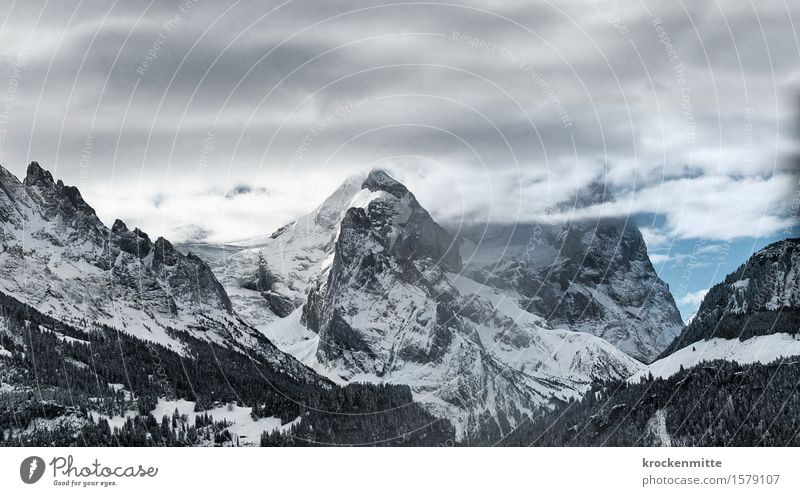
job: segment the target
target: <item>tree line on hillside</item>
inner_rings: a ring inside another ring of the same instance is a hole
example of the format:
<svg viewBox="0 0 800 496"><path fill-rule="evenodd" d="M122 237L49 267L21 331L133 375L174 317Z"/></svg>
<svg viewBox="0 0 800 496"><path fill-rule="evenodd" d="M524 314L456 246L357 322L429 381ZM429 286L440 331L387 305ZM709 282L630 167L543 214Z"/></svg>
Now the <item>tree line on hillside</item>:
<svg viewBox="0 0 800 496"><path fill-rule="evenodd" d="M728 361L712 361L680 372L666 379L647 377L636 383L596 384L582 399L564 403L552 411L534 419L529 418L496 444L516 446L655 446L664 444L662 434L668 435L671 446L800 446L800 393L800 360L794 358L766 364L741 365ZM659 433L659 418L663 419L665 432Z"/></svg>
<svg viewBox="0 0 800 496"><path fill-rule="evenodd" d="M0 356L0 380L14 388L0 392L0 444L14 445L93 446L117 445L132 446L192 444L203 440L189 435L188 426L168 436L160 421L149 417L159 398L192 400L200 412L226 403L253 407L253 417L278 417L283 424L297 420L286 444L316 443L337 444L379 444L387 440L402 439L404 444L439 443L454 439L454 429L447 421L434 418L414 401L408 386L353 384L340 388L331 384L309 384L296 379L266 362L221 345L202 341L175 330L169 331L186 345L187 352L184 356L156 343L145 342L108 327L93 325L65 325L4 294L0 293L0 343L11 356ZM105 422L92 420L89 411L112 417L132 410L138 413L120 428L112 429ZM225 435L221 434L214 442L226 443ZM123 384L125 391L114 388L110 384ZM225 432L223 426L214 432Z"/></svg>

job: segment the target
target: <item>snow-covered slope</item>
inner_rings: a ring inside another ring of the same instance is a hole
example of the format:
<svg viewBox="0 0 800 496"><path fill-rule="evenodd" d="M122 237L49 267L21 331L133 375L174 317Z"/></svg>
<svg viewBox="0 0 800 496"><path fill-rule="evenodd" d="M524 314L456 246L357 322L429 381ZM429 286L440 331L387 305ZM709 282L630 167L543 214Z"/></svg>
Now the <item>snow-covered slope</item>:
<svg viewBox="0 0 800 496"><path fill-rule="evenodd" d="M470 277L504 291L520 295L523 307L546 318L551 325L592 334L603 338L631 356L646 362L652 361L682 330L683 322L667 285L657 275L649 259L644 241L639 229L624 219L606 219L593 222L575 222L564 225L524 224L469 226L460 226L460 236L464 239L460 252L465 262L465 271ZM601 201L594 194L590 201Z"/></svg>
<svg viewBox="0 0 800 496"><path fill-rule="evenodd" d="M800 334L776 333L768 335L753 337L743 341L736 339L714 338L697 342L654 362L632 376L628 381L637 382L643 378L647 378L651 373L654 378L667 378L679 372L682 368L687 369L703 363L718 360L732 361L744 365L755 363L767 364L775 361L800 355Z"/></svg>
<svg viewBox="0 0 800 496"><path fill-rule="evenodd" d="M118 219L110 229L103 224L75 187L65 185L33 161L28 167L26 178L22 182L0 166L0 292L32 307L50 317L87 332L107 328L118 329L143 340L159 343L181 353L186 352L180 333L265 357L280 368L313 381L314 375L290 357L284 354L237 316L224 289L206 263L196 256L180 254L166 239L159 238L154 242L139 229L130 230Z"/></svg>
<svg viewBox="0 0 800 496"><path fill-rule="evenodd" d="M552 329L545 320L523 309L521 295L480 284L464 275L455 239L432 219L407 188L379 170L366 176L348 181L314 212L268 237L256 241L261 244L212 263L232 295L233 306L243 315L258 316L257 326L284 350L292 353L305 364L340 381L410 384L416 399L438 415L453 420L460 436L494 436L507 432L525 415L550 406L554 400L580 396L593 380L626 378L642 366L603 340L588 334ZM247 289L260 264L267 266L275 279L267 291ZM301 308L280 319L268 299L270 293L290 299Z"/></svg>
<svg viewBox="0 0 800 496"><path fill-rule="evenodd" d="M263 332L276 320L285 317L303 304L313 281L332 252L342 215L359 192L366 174L351 176L314 211L284 226L271 235L222 246L203 246L200 254L209 264L229 295L237 312L250 323ZM253 283L257 276L260 261L268 266L275 280L270 288L257 288Z"/></svg>
<svg viewBox="0 0 800 496"><path fill-rule="evenodd" d="M666 354L697 341L714 337L746 339L750 337L785 332L796 333L800 327L800 238L791 238L774 243L753 254L748 261L726 277L724 281L711 288L704 298L696 314L688 326L670 346Z"/></svg>
<svg viewBox="0 0 800 496"><path fill-rule="evenodd" d="M800 356L800 247L800 238L776 242L755 253L748 261L710 290L704 298L697 313L683 332L669 347L669 352L629 379L636 381L651 374L655 377L667 378L684 368L715 360L733 361L744 365L758 362L767 363L783 358Z"/></svg>

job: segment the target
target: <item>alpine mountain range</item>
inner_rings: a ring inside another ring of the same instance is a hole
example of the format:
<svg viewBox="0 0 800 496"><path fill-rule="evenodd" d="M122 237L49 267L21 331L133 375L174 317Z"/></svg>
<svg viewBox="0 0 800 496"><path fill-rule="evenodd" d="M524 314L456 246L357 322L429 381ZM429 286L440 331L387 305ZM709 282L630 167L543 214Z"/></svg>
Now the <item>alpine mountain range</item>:
<svg viewBox="0 0 800 496"><path fill-rule="evenodd" d="M467 446L484 445L564 446L603 445L798 445L800 398L795 392L800 375L800 239L784 239L759 251L709 291L692 321L685 325L666 283L655 273L641 232L629 218L608 218L552 224L440 225L404 185L380 169L350 177L316 209L270 234L237 243L174 245L117 221L106 227L75 187L65 185L33 161L22 181L0 166L0 442L8 446L367 445ZM576 200L584 206L612 201L602 184L593 184Z"/></svg>

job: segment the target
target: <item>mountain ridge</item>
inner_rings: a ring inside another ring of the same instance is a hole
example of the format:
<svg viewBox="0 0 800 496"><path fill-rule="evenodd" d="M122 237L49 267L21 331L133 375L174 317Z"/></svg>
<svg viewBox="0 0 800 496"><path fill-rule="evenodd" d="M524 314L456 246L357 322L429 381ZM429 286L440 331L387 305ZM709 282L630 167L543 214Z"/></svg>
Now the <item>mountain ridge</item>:
<svg viewBox="0 0 800 496"><path fill-rule="evenodd" d="M464 226L460 229L462 238L461 255L467 261L465 271L471 277L501 290L518 293L526 299L525 308L545 317L551 325L590 333L605 339L630 355L645 362L654 360L680 331L684 325L667 284L659 278L649 259L646 246L639 230L625 219L603 219L595 221L579 221L562 224L505 224Z"/></svg>
<svg viewBox="0 0 800 496"><path fill-rule="evenodd" d="M154 241L137 227L131 230L120 219L107 228L75 188L54 180L52 174L33 161L22 181L0 166L0 393L4 407L0 413L0 445L144 445L403 444L452 442L454 433L449 421L434 418L415 403L408 386L347 385L341 388L285 353L237 314L228 295L206 262L194 254L182 254L163 236ZM196 419L193 425L175 413L178 404L182 414ZM166 411L173 418L159 422L153 417ZM214 423L210 412L230 418Z"/></svg>
<svg viewBox="0 0 800 496"><path fill-rule="evenodd" d="M154 243L148 235L137 228L132 231L119 219L109 228L105 226L75 187L66 185L34 161L30 163L22 182L0 165L0 276L0 291L12 296L46 314L80 327L107 326L122 330L140 339L162 344L180 353L186 352L180 340L174 337L174 331L181 331L198 338L258 354L268 360L277 360L294 373L313 382L320 381L292 359L282 357L282 353L237 316L226 293L206 262L192 254L183 255L161 236Z"/></svg>
<svg viewBox="0 0 800 496"><path fill-rule="evenodd" d="M626 376L641 365L605 342L588 334L551 329L542 319L518 306L515 298L465 278L456 240L432 219L405 186L378 169L364 177L347 179L331 196L309 214L222 261L212 262L239 312L259 320L256 327L317 372L339 381L411 384L415 397L440 417L454 419L460 439L479 434L499 437L524 417L557 401L578 395L595 379ZM269 268L275 282L265 291L256 292L248 282L262 265ZM297 310L285 317L274 314L270 301L277 295L292 299Z"/></svg>

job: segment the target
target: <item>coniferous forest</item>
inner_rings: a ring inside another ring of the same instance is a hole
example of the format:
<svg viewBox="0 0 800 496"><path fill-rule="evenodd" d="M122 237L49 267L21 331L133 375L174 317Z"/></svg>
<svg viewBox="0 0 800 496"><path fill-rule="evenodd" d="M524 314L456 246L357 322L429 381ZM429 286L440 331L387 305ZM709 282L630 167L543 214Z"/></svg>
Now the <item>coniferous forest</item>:
<svg viewBox="0 0 800 496"><path fill-rule="evenodd" d="M800 390L800 361L794 358L766 364L740 365L734 362L719 360L681 371L668 379L643 378L639 383L596 384L582 399L562 404L554 410L536 419L529 419L497 444L514 446L800 446Z"/></svg>
<svg viewBox="0 0 800 496"><path fill-rule="evenodd" d="M309 385L235 350L181 335L192 351L185 357L155 343L146 343L109 328L93 327L88 333L60 323L7 296L0 294L3 330L0 334L0 345L11 355L2 357L1 380L16 385L14 390L0 392L0 443L4 445L73 446L168 446L237 444L223 420L199 414L193 423L177 413L157 420L150 414L159 398L192 400L200 411L224 404L251 405L253 417L279 417L284 424L299 418L284 435L266 433L261 444L427 445L453 442L454 430L447 421L435 418L413 401L409 386L353 384L341 388L330 383ZM111 428L104 419L94 420L88 411L114 416L136 411L120 428ZM127 392L112 388L108 384L124 384Z"/></svg>
<svg viewBox="0 0 800 496"><path fill-rule="evenodd" d="M20 385L16 390L0 392L0 428L2 445L83 446L177 446L238 444L225 421L202 413L193 422L177 412L157 419L150 414L159 398L196 400L198 411L226 404L253 405L253 417L279 417L284 424L297 419L286 432L263 432L260 446L357 445L415 445L438 446L475 445L529 446L656 446L665 444L664 434L672 446L798 446L800 426L800 361L792 359L765 364L740 365L729 361L714 361L682 371L667 379L649 377L637 382L596 383L582 399L561 403L553 410L523 419L516 427L455 443L452 425L434 417L414 402L408 386L353 384L341 388L330 383L321 388L293 380L258 361L227 348L181 336L192 348L188 358L157 344L143 342L111 329L95 328L87 333L53 320L7 296L0 294L3 324L0 345L9 353L0 372L3 382ZM89 411L113 416L135 411L121 427L111 427L105 419L93 419ZM119 391L108 384L125 384L129 391Z"/></svg>

